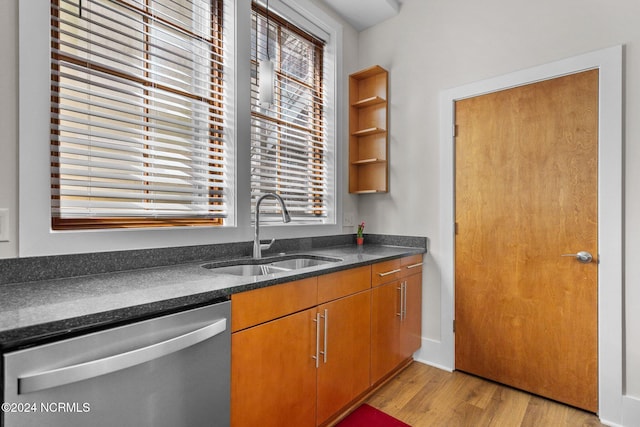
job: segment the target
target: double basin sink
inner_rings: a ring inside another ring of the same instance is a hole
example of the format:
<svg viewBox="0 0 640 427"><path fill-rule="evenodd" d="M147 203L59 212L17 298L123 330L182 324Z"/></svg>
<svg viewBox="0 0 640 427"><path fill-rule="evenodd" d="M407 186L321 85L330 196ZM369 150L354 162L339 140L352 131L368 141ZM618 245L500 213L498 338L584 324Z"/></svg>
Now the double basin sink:
<svg viewBox="0 0 640 427"><path fill-rule="evenodd" d="M285 255L281 256L258 259L246 259L222 262L209 263L201 266L210 270L216 274L224 274L240 276L258 276L297 270L309 267L313 267L343 261L339 258L313 255Z"/></svg>

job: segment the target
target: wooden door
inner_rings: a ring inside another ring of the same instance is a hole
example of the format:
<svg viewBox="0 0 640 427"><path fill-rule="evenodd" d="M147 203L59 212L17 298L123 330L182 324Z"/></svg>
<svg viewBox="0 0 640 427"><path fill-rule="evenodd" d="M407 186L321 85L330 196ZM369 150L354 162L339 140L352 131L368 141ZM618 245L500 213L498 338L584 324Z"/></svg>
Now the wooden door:
<svg viewBox="0 0 640 427"><path fill-rule="evenodd" d="M232 427L262 426L280 427L286 425L312 427L316 425L316 369L315 362L312 358L316 350L316 330L314 321L316 309L313 308L250 328L232 334L231 423Z"/></svg>
<svg viewBox="0 0 640 427"><path fill-rule="evenodd" d="M370 375L370 329L371 298L370 291L368 290L321 305L317 309L321 316L321 354L317 378L318 386L317 425L321 424L368 388Z"/></svg>
<svg viewBox="0 0 640 427"><path fill-rule="evenodd" d="M598 70L592 70L456 102L456 190L455 323L456 368L594 412L598 406L597 385L597 242ZM586 265L562 254L573 254L588 250L596 260Z"/></svg>

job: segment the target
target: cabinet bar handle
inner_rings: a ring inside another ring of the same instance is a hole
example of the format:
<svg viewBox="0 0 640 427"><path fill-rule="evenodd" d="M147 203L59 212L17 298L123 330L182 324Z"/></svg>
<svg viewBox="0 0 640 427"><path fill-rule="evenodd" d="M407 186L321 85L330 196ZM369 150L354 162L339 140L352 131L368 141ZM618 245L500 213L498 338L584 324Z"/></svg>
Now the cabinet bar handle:
<svg viewBox="0 0 640 427"><path fill-rule="evenodd" d="M401 269L396 269L383 273L378 273L380 277L384 277L395 273L401 272Z"/></svg>
<svg viewBox="0 0 640 427"><path fill-rule="evenodd" d="M319 353L323 354L324 362L326 365L327 361L327 341L328 321L328 311L326 308L324 311L324 316L319 316L324 318L324 350Z"/></svg>
<svg viewBox="0 0 640 427"><path fill-rule="evenodd" d="M395 314L400 317L401 322L405 320L406 318L407 293L407 282L405 282L407 281L401 282L400 287L396 288L396 289L400 290L400 312Z"/></svg>
<svg viewBox="0 0 640 427"><path fill-rule="evenodd" d="M407 281L405 281L403 285L404 289L403 306L403 320L406 320L407 310Z"/></svg>
<svg viewBox="0 0 640 427"><path fill-rule="evenodd" d="M319 364L320 342L320 314L316 312L316 318L312 320L317 323L316 324L316 355L311 357L316 360L315 361L316 368L319 368Z"/></svg>
<svg viewBox="0 0 640 427"><path fill-rule="evenodd" d="M418 263L414 264L413 264L406 267L408 269L410 269L418 267L423 265L423 262Z"/></svg>

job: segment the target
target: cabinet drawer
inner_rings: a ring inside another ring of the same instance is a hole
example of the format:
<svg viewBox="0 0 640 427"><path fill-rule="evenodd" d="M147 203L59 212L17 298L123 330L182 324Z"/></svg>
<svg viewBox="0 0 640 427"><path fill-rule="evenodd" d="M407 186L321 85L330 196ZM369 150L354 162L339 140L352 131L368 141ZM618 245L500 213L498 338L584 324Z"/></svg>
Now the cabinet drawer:
<svg viewBox="0 0 640 427"><path fill-rule="evenodd" d="M357 268L351 269L324 275L318 277L318 302L319 304L359 292L371 288L371 266L365 266Z"/></svg>
<svg viewBox="0 0 640 427"><path fill-rule="evenodd" d="M400 277L402 269L401 268L401 259L395 259L371 265L372 266L371 279L372 287L378 286L378 285L396 280Z"/></svg>
<svg viewBox="0 0 640 427"><path fill-rule="evenodd" d="M401 259L402 276L404 276L421 273L422 272L423 254L417 254L411 256L405 257Z"/></svg>
<svg viewBox="0 0 640 427"><path fill-rule="evenodd" d="M231 305L232 313L231 320L233 332L259 324L317 305L317 277L305 279L244 292L233 294L231 298Z"/></svg>

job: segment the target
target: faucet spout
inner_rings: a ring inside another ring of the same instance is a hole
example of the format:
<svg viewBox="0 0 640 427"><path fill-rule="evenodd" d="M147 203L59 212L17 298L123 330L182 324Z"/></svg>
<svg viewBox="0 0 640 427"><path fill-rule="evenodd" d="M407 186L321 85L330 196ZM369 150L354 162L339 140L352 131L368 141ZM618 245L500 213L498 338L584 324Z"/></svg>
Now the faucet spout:
<svg viewBox="0 0 640 427"><path fill-rule="evenodd" d="M257 259L261 258L261 249L269 249L274 242L275 238L268 244L264 245L260 243L259 233L260 215L260 205L263 200L268 197L273 198L280 204L282 212L282 219L283 223L287 223L291 221L291 218L284 201L277 193L267 193L258 198L256 203L255 214L254 235L253 254L253 258Z"/></svg>

